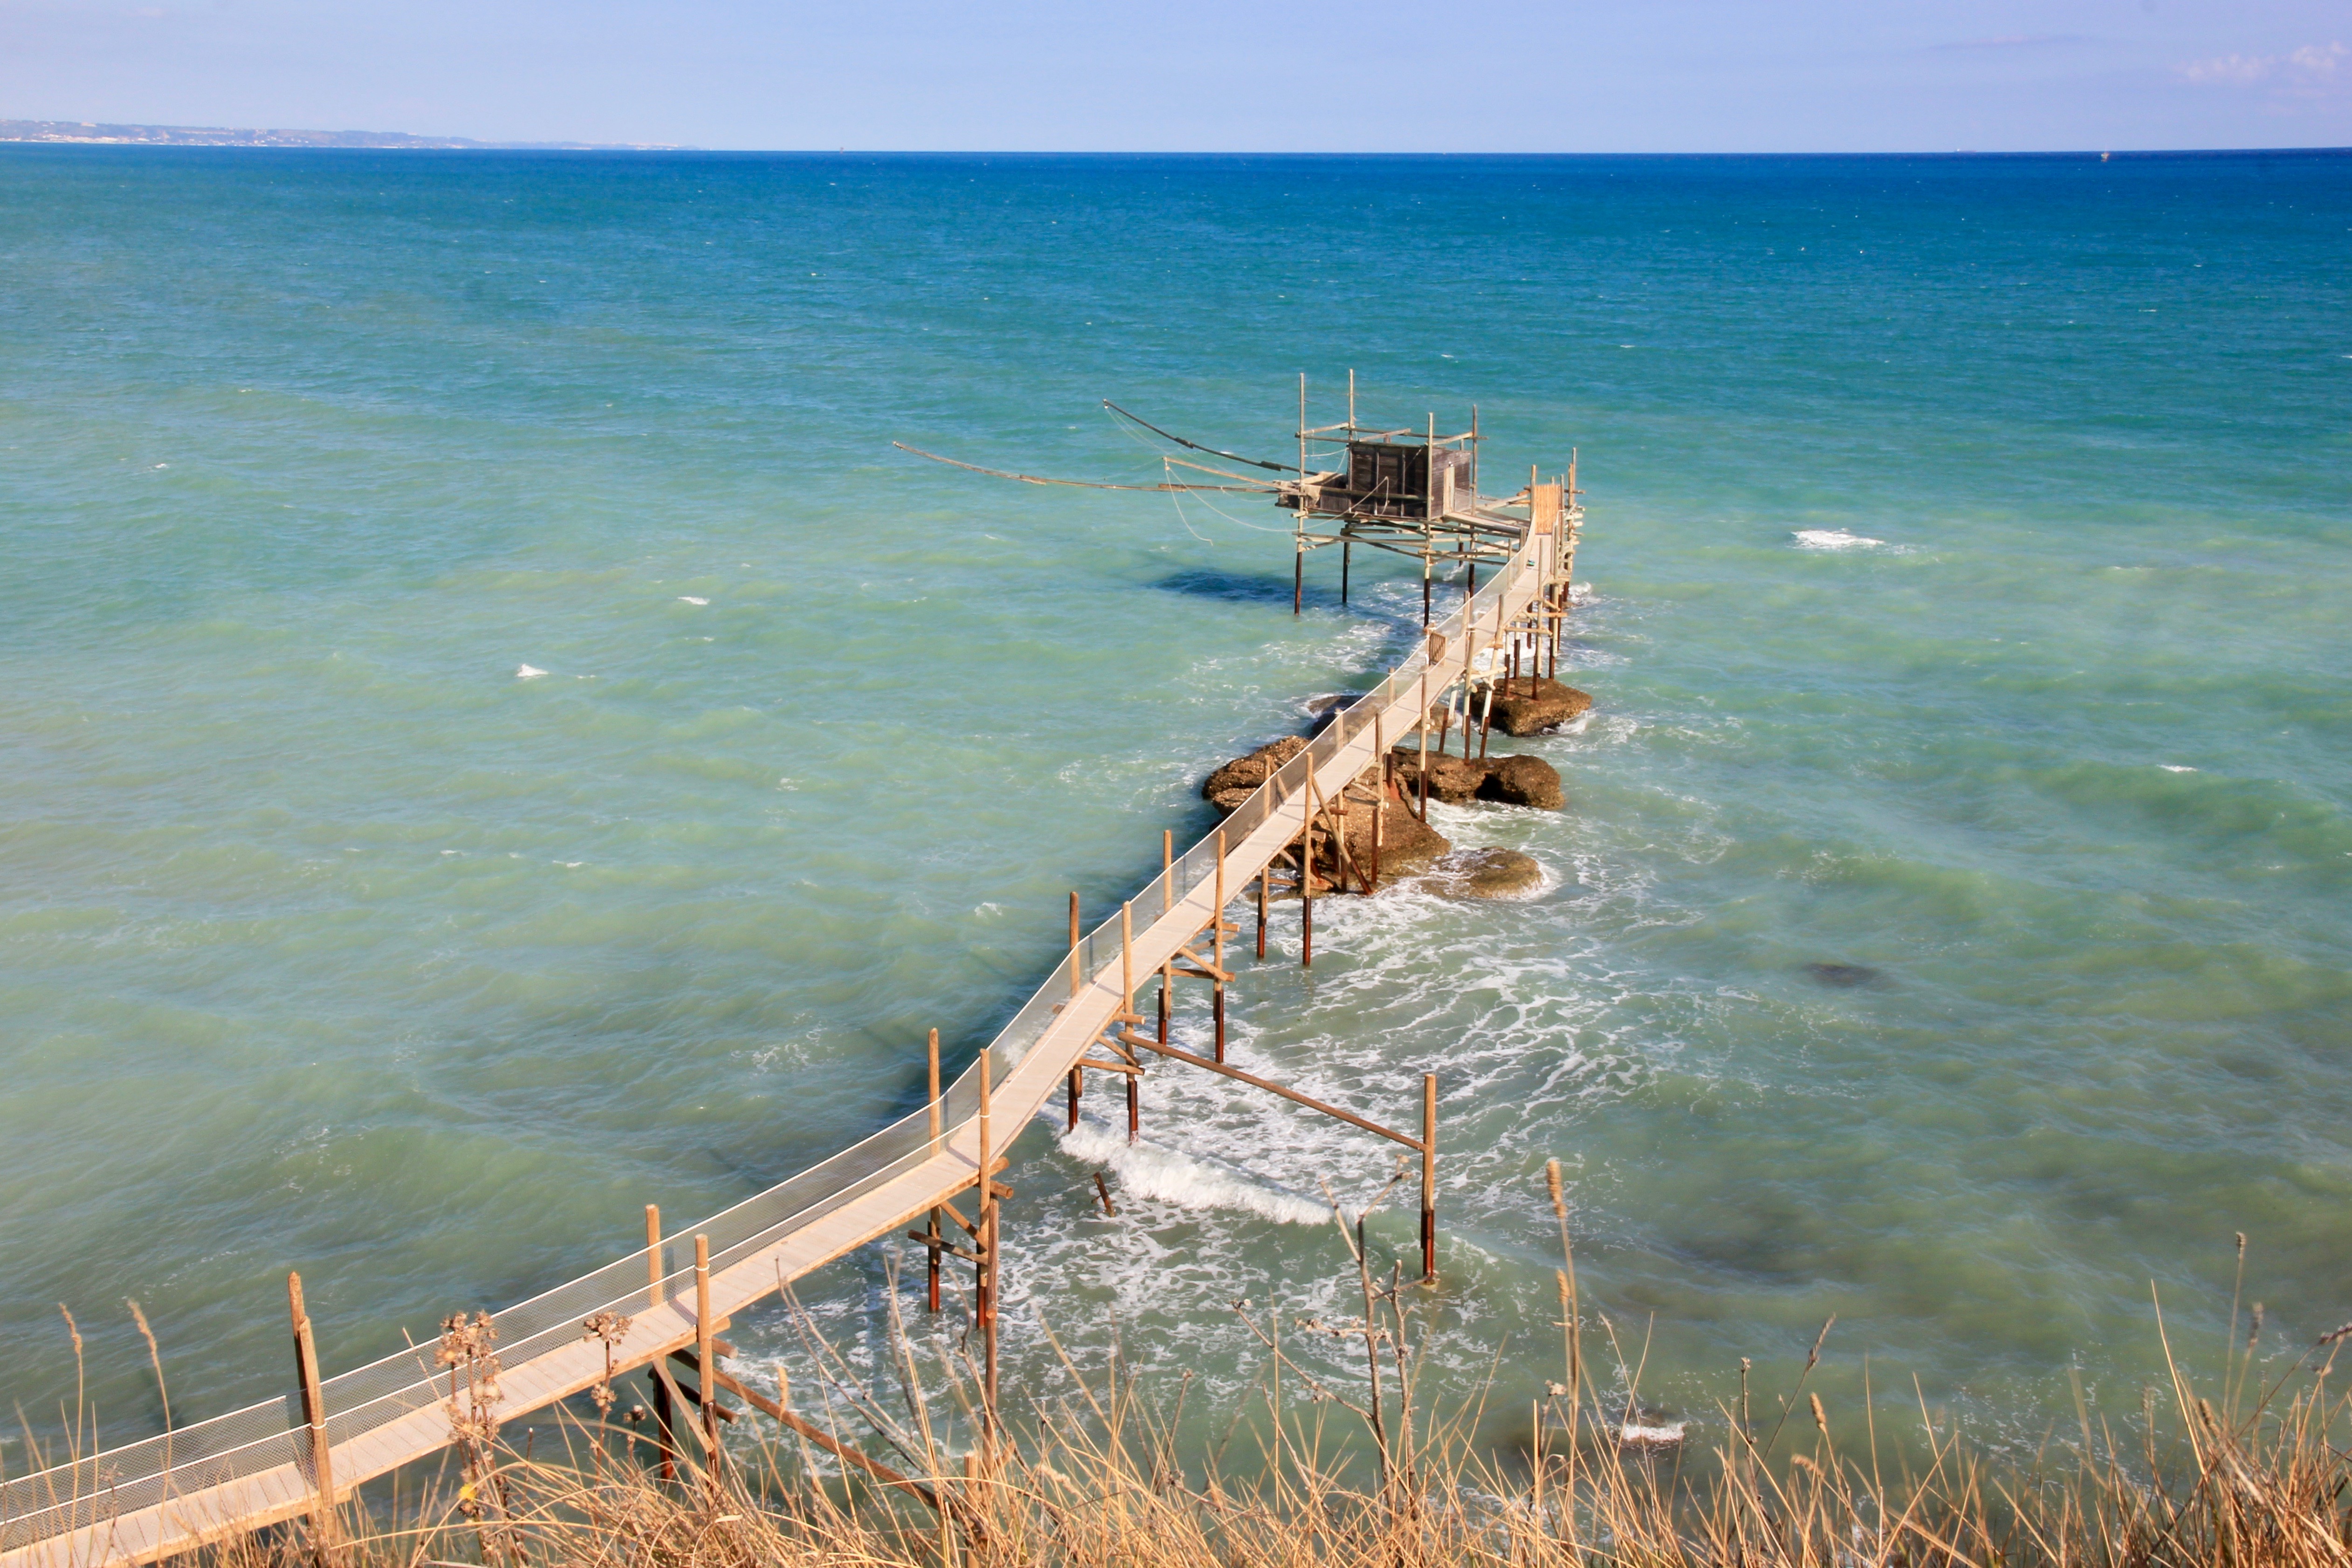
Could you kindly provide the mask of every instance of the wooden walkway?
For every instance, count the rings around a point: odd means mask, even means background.
[[[184,1490],[152,1470],[138,1478],[124,1448],[125,1473],[109,1473],[107,1455],[13,1482],[0,1526],[0,1568],[95,1568],[99,1563],[142,1563],[310,1511],[314,1505],[301,1408],[289,1398],[284,1426],[245,1449],[185,1467],[205,1479]],[[1378,741],[1392,746],[1412,733],[1432,700],[1535,609],[1551,579],[1552,535],[1531,531],[1507,565],[1444,626],[1447,653],[1431,668],[1422,649],[1344,714],[1323,741],[1263,787],[1270,810],[1236,812],[1234,822],[1262,817],[1226,846],[1223,878],[1202,878],[1160,913],[1136,907],[1130,971],[1139,984],[1221,917],[1215,889],[1234,899],[1300,835],[1306,776],[1327,800],[1379,762]],[[709,1296],[716,1324],[855,1248],[900,1229],[977,1183],[980,1150],[977,1117],[947,1127],[934,1147],[849,1184],[846,1196],[711,1273]],[[697,1344],[691,1272],[614,1300],[631,1321],[608,1362],[601,1341],[577,1335],[581,1316],[566,1319],[573,1335],[507,1365],[499,1376],[500,1420],[518,1418]],[[1032,1002],[1053,1008],[1050,1023],[998,1079],[990,1101],[1000,1157],[1127,1005],[1117,951],[1072,993],[1065,969]],[[330,1399],[331,1471],[338,1495],[451,1446],[450,1413],[428,1384],[435,1373],[430,1344],[416,1351],[405,1404],[354,1432]],[[202,1448],[197,1427],[177,1435],[188,1451]],[[135,1478],[161,1500],[136,1502]]]

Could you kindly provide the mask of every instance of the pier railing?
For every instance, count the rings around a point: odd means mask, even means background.
[[[292,1391],[222,1415],[0,1483],[0,1567],[150,1560],[225,1529],[289,1514],[282,1505],[268,1512],[194,1506],[197,1500],[253,1478],[306,1473],[311,1439],[299,1393]],[[692,1233],[708,1237],[712,1277],[773,1248],[829,1215],[920,1169],[977,1119],[981,1082],[976,1060],[945,1089],[941,1133],[934,1134],[928,1105],[813,1166],[705,1220],[677,1237],[617,1258],[583,1276],[494,1314],[499,1357],[509,1372],[581,1343],[584,1321],[601,1311],[625,1315],[693,1294]],[[1349,702],[1210,835],[1186,850],[1127,902],[1139,927],[1215,878],[1221,845],[1229,852],[1286,809],[1296,812],[1312,777],[1407,700],[1419,722],[1422,697],[1435,698],[1473,670],[1468,655],[1481,637],[1496,641],[1512,609],[1533,600],[1549,535],[1530,533],[1504,567],[1439,626],[1448,650],[1433,667],[1425,639],[1376,686]],[[327,1379],[320,1384],[327,1440],[332,1451],[445,1402],[433,1341]],[[1124,922],[1116,913],[1085,934],[988,1045],[994,1082],[1004,1086],[1074,994],[1120,964]],[[152,1512],[155,1526],[112,1551],[103,1543],[110,1522]],[[334,1462],[339,1491],[382,1470],[353,1473]],[[1230,878],[1229,897],[1263,865]],[[185,1502],[186,1523],[166,1517]],[[969,1173],[942,1178],[969,1185]]]

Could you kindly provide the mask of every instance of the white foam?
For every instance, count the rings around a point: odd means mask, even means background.
[[[547,674],[547,670],[524,663],[520,665],[516,673],[516,679],[528,680],[543,677]]]
[[[2200,771],[2193,766],[2178,764],[2157,764],[2165,771],[2177,773],[2194,773]]]
[[[1063,1152],[1077,1161],[1110,1167],[1128,1195],[1173,1204],[1181,1208],[1234,1208],[1280,1224],[1314,1225],[1330,1224],[1331,1211],[1327,1205],[1255,1183],[1170,1149],[1147,1142],[1129,1145],[1122,1137],[1082,1120],[1077,1129],[1060,1132],[1057,1142]]]
[[[1619,1436],[1621,1444],[1630,1447],[1668,1447],[1680,1444],[1685,1438],[1685,1424],[1678,1423],[1653,1426],[1627,1423],[1622,1426]]]
[[[678,601],[693,605],[699,606],[707,605],[709,602],[707,597],[692,595],[678,595]]]
[[[1885,541],[1856,534],[1843,529],[1793,531],[1792,538],[1798,548],[1814,550],[1841,550],[1875,548],[1885,546]]]

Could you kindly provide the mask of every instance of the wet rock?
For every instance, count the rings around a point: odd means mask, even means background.
[[[1508,849],[1491,847],[1459,851],[1436,863],[1436,890],[1456,897],[1498,899],[1523,897],[1539,889],[1543,877],[1539,864],[1529,857]]]
[[[1518,805],[1556,810],[1564,807],[1565,797],[1559,772],[1541,758],[1520,754],[1491,760],[1486,776],[1475,791],[1477,798]]]
[[[1492,727],[1516,738],[1549,731],[1587,712],[1592,705],[1591,695],[1548,678],[1526,677],[1502,681],[1494,693]],[[1477,698],[1474,712],[1483,710],[1484,696]]]
[[[1383,887],[1399,876],[1423,871],[1452,850],[1451,841],[1420,821],[1401,799],[1390,799],[1380,831],[1379,878]],[[1349,799],[1348,814],[1343,819],[1347,851],[1352,868],[1369,876],[1373,861],[1373,804],[1369,798]],[[1336,858],[1328,852],[1318,859],[1327,879],[1337,879]]]
[[[1489,764],[1456,756],[1440,756],[1433,752],[1428,758],[1430,798],[1447,804],[1463,804],[1475,797],[1489,774]],[[1418,801],[1420,786],[1420,752],[1417,745],[1411,749],[1400,748],[1395,752],[1398,788]]]
[[[1202,787],[1202,796],[1225,814],[1233,811],[1283,764],[1307,748],[1306,741],[1297,737],[1284,737],[1223,765],[1211,773]]]

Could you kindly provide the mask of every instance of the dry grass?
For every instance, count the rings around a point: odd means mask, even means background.
[[[287,1568],[332,1555],[343,1568],[428,1568],[464,1562],[496,1568],[744,1568],[830,1564],[1186,1568],[1204,1563],[1294,1568],[1437,1568],[1441,1565],[1895,1568],[2036,1565],[2352,1565],[2347,1404],[2329,1384],[2334,1357],[2352,1325],[2325,1338],[2283,1375],[2257,1376],[2252,1335],[2203,1390],[2174,1362],[2168,1394],[2151,1391],[2132,1430],[2119,1434],[2082,1411],[2063,1466],[2002,1464],[1971,1452],[1925,1409],[1895,1459],[1874,1430],[1838,1432],[1805,1387],[1820,1342],[1771,1430],[1748,1426],[1745,1390],[1720,1412],[1724,1442],[1706,1454],[1624,1441],[1636,1379],[1620,1363],[1605,1394],[1586,1365],[1580,1307],[1554,1175],[1563,1247],[1561,1374],[1536,1421],[1538,1453],[1478,1453],[1465,1436],[1475,1410],[1430,1411],[1418,1395],[1413,1291],[1356,1261],[1361,1318],[1297,1326],[1361,1347],[1361,1371],[1344,1388],[1291,1358],[1275,1321],[1250,1320],[1264,1354],[1258,1399],[1234,1423],[1257,1439],[1250,1481],[1239,1483],[1177,1450],[1180,1413],[1157,1410],[1113,1364],[1092,1383],[1064,1355],[1076,1394],[1013,1416],[982,1453],[950,1454],[934,1419],[973,1416],[974,1369],[951,1354],[935,1362],[927,1389],[902,1325],[894,1323],[895,1390],[859,1387],[827,1345],[809,1344],[832,1388],[827,1409],[857,1413],[872,1443],[940,1504],[843,1469],[800,1436],[743,1416],[714,1473],[687,1433],[677,1481],[654,1479],[646,1434],[619,1423],[567,1426],[560,1460],[500,1452],[455,1496],[394,1503],[328,1554],[297,1534],[215,1548],[216,1568]]]

